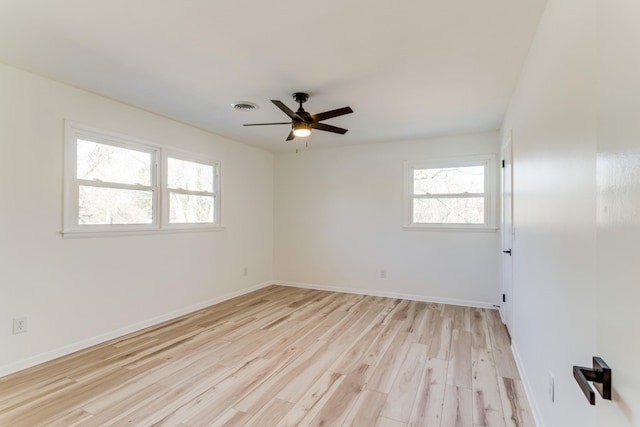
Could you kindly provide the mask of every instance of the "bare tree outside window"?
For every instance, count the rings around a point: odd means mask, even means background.
[[[413,169],[413,204],[412,221],[416,224],[484,224],[485,220],[485,165],[478,165],[457,167]]]
[[[114,224],[151,224],[153,220],[153,199],[151,170],[152,164],[151,153],[144,152],[78,139],[77,148],[76,177],[80,181],[79,190],[79,202],[78,223],[87,225]]]
[[[169,203],[169,223],[215,223],[215,198],[214,189],[215,171],[214,166],[168,157],[168,186],[170,198]]]

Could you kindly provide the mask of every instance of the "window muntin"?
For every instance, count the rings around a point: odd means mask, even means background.
[[[493,156],[481,156],[469,159],[455,159],[417,163],[407,163],[407,190],[405,200],[407,210],[405,228],[426,229],[494,229],[494,213],[493,200],[494,174],[493,170],[494,164]]]
[[[210,230],[221,229],[220,218],[220,163],[209,158],[191,153],[174,151],[125,136],[114,134],[67,121],[65,135],[65,193],[63,235],[76,236],[134,232],[188,229],[193,230]]]

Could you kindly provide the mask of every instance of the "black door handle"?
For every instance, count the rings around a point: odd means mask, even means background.
[[[512,253],[511,249],[508,250],[503,250],[502,252],[506,254],[509,254],[511,257]]]
[[[577,366],[573,366],[573,371],[574,377],[590,404],[595,406],[595,392],[588,382],[593,382],[595,387],[604,399],[611,400],[612,375],[610,368],[602,358],[598,357],[592,357],[592,368]]]

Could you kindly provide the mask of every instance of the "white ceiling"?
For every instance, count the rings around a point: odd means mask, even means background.
[[[312,114],[349,105],[356,112],[325,122],[350,129],[345,136],[315,130],[308,141],[313,146],[324,146],[415,139],[438,135],[491,130],[499,128],[546,0],[327,0],[323,1],[293,0],[0,0],[0,61],[57,80],[268,150],[291,150],[295,144],[283,142],[289,131],[288,126],[242,127],[243,123],[287,121],[287,117],[268,100],[279,99],[295,110],[291,93],[302,90],[312,95],[304,108]],[[236,101],[256,102],[260,108],[252,112],[238,112],[229,105]]]

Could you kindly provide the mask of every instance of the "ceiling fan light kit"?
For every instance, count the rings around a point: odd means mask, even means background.
[[[306,137],[310,135],[311,133],[311,129],[309,124],[304,122],[297,122],[299,123],[294,123],[292,127],[293,131],[293,135],[296,137]]]
[[[292,120],[289,122],[265,123],[244,124],[244,126],[278,125],[285,124],[291,124],[291,130],[285,141],[289,141],[297,137],[306,137],[310,135],[312,129],[316,129],[339,134],[344,134],[349,130],[326,124],[319,122],[332,118],[347,114],[354,113],[350,107],[345,107],[313,115],[304,110],[302,106],[308,99],[309,95],[303,92],[297,92],[292,95],[294,99],[299,105],[299,109],[295,112],[288,107],[282,102],[278,100],[271,100],[271,102],[287,115]]]

